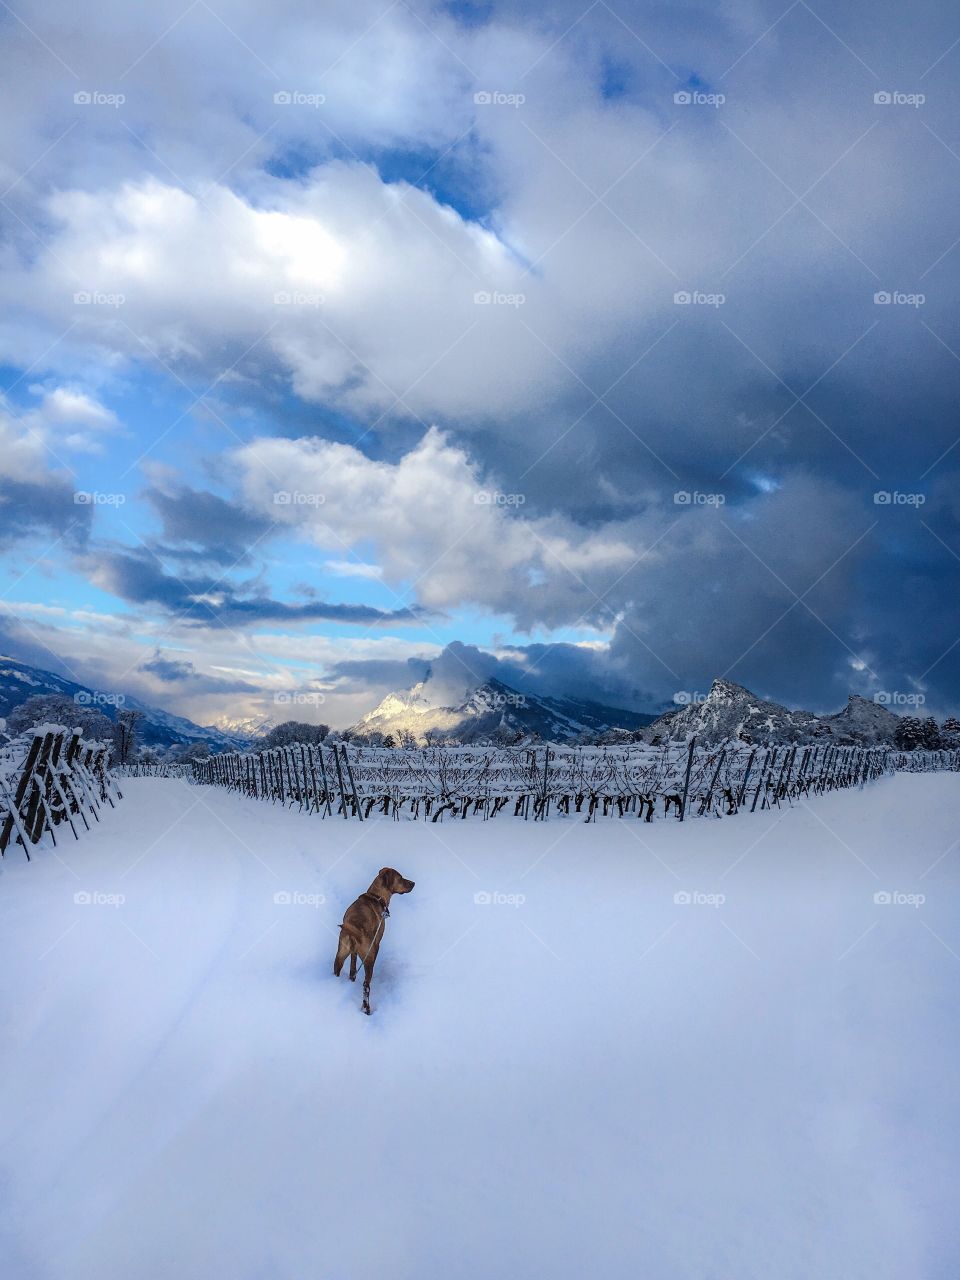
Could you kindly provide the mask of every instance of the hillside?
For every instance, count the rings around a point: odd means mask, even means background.
[[[713,683],[706,699],[669,712],[655,720],[644,732],[644,739],[652,743],[685,741],[694,735],[703,743],[715,743],[733,738],[755,743],[820,743],[831,741],[841,745],[892,743],[899,718],[887,708],[852,694],[845,709],[832,715],[820,715],[804,710],[791,710],[782,705],[762,698],[734,682],[718,678]]]
[[[511,740],[535,735],[545,741],[574,742],[585,733],[596,734],[616,729],[637,730],[651,722],[652,716],[580,700],[522,693],[493,678],[484,681],[453,705],[442,703],[429,676],[407,691],[392,693],[348,731],[352,737],[363,739],[376,734],[390,735],[422,745],[426,741],[456,740],[465,743]]]
[[[213,751],[245,749],[249,741],[249,735],[222,730],[214,726],[201,726],[188,719],[150,705],[131,695],[119,695],[105,690],[96,690],[49,671],[27,665],[7,656],[0,656],[0,718],[4,718],[16,707],[32,696],[42,694],[59,694],[75,700],[78,704],[99,709],[110,719],[115,719],[117,707],[112,698],[118,698],[121,708],[140,711],[145,715],[140,728],[140,740],[144,745],[165,747],[178,743],[208,742]]]

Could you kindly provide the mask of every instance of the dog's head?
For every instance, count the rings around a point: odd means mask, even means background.
[[[405,878],[396,870],[392,868],[382,868],[378,874],[378,879],[386,890],[393,894],[403,894],[411,892],[415,886],[415,882]]]

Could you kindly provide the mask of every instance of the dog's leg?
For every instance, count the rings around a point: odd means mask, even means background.
[[[364,962],[364,974],[362,1011],[369,1016],[372,1013],[369,1002],[371,985],[378,948],[375,948],[371,954],[367,956]]]
[[[350,955],[350,962],[349,977],[351,981],[355,981],[357,976],[357,952],[355,946],[351,948]]]
[[[333,968],[334,976],[339,977],[345,960],[348,954],[351,954],[351,966],[352,970],[351,977],[355,977],[356,960],[355,951],[352,945],[352,940],[346,932],[341,930],[338,946]]]

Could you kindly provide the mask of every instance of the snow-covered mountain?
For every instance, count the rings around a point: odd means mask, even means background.
[[[884,707],[852,694],[846,708],[836,714],[823,716],[803,710],[791,710],[779,704],[762,699],[745,688],[725,679],[715,679],[706,699],[666,713],[644,730],[644,739],[653,743],[686,741],[692,734],[705,744],[720,742],[732,738],[755,743],[812,743],[833,742],[840,745],[892,742],[899,717]]]
[[[464,691],[462,700],[450,705],[437,690],[428,676],[409,690],[391,693],[349,730],[351,736],[363,739],[375,734],[389,735],[421,745],[428,740],[457,740],[464,743],[510,740],[535,734],[545,741],[573,742],[585,733],[601,733],[614,729],[636,730],[651,722],[652,716],[575,699],[524,694],[492,678]]]
[[[840,744],[868,744],[892,742],[900,718],[884,706],[851,693],[846,707],[836,714],[822,717],[823,722],[830,727],[832,733]]]
[[[215,726],[202,727],[187,718],[175,715],[154,707],[131,695],[115,698],[107,691],[97,691],[52,672],[27,665],[7,656],[0,656],[0,717],[6,717],[9,712],[32,696],[40,694],[59,694],[74,700],[80,705],[100,710],[110,719],[115,719],[118,703],[121,708],[141,711],[144,717],[140,727],[140,740],[146,745],[167,746],[177,743],[209,742],[211,750],[244,750],[249,744],[249,735],[224,730]]]
[[[274,721],[265,719],[261,716],[253,716],[234,718],[221,714],[211,725],[205,727],[206,731],[223,733],[247,739],[254,739],[265,736],[273,726]]]

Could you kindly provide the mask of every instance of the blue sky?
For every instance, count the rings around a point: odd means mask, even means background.
[[[940,5],[849,4],[839,13],[752,1],[725,5],[328,5],[316,13],[284,0],[268,14],[243,3],[158,4],[143,12],[100,0],[79,29],[66,5],[25,3],[4,12],[0,179],[5,305],[0,331],[0,525],[3,535],[0,634],[4,650],[102,688],[122,688],[203,722],[277,716],[277,695],[310,692],[307,715],[343,726],[439,658],[469,682],[489,672],[529,688],[654,711],[721,674],[784,701],[835,709],[849,692],[921,694],[938,715],[960,706],[960,471],[957,195],[960,172],[956,24]]]

